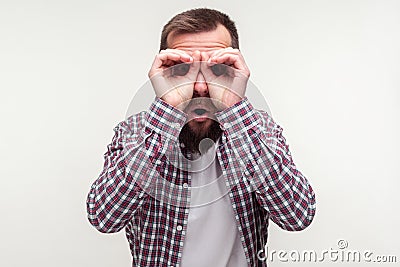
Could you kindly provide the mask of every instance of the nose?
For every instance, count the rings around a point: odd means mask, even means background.
[[[194,96],[201,97],[206,97],[209,95],[208,88],[207,84],[203,75],[200,71],[197,76],[196,80],[194,84]]]

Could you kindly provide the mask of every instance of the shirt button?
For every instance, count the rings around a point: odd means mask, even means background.
[[[187,183],[183,183],[183,188],[186,188],[184,189],[188,188],[188,184]]]
[[[174,123],[173,127],[177,129],[181,128],[180,127],[180,124],[178,123]]]
[[[183,228],[182,225],[178,225],[176,229],[179,231],[182,231]]]
[[[232,125],[229,123],[224,123],[224,127],[225,129],[230,127]]]

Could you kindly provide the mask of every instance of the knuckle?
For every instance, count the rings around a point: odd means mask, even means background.
[[[161,54],[157,54],[155,57],[155,60],[159,59],[160,60],[161,60],[165,57],[164,54],[160,53]]]

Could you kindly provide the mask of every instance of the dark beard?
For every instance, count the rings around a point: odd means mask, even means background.
[[[219,138],[222,134],[222,131],[220,127],[218,122],[212,119],[212,122],[208,129],[204,131],[194,131],[187,122],[183,127],[179,135],[179,143],[183,143],[184,147],[182,149],[183,152],[201,153],[199,148],[200,144],[203,139],[207,138],[211,139],[215,143]],[[212,142],[203,142],[201,150],[203,153],[206,151],[212,146]]]

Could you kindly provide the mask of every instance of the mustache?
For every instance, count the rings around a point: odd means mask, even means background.
[[[190,100],[189,101],[188,106],[192,106],[199,105],[210,107],[215,107],[211,99],[212,98],[206,97],[194,97]]]

